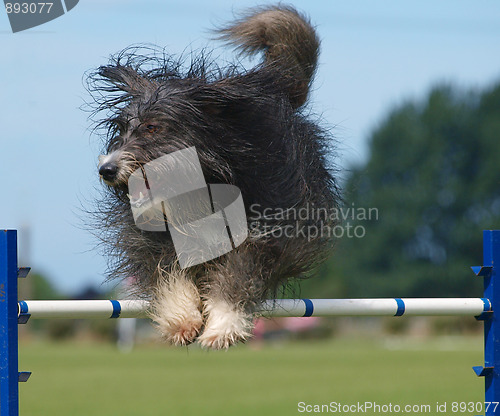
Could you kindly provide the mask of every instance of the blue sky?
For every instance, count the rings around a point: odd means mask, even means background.
[[[218,47],[218,53],[230,60],[232,54],[210,39],[210,28],[231,19],[238,10],[269,2],[219,0],[182,2],[140,0],[80,0],[79,4],[67,14],[42,26],[15,34],[11,33],[6,13],[0,10],[0,42],[2,54],[0,101],[0,118],[2,129],[0,136],[0,227],[29,229],[29,245],[23,244],[21,252],[35,269],[46,274],[60,289],[71,292],[91,284],[100,285],[103,279],[106,261],[95,250],[96,240],[82,227],[87,217],[80,211],[81,201],[91,201],[99,185],[96,169],[99,141],[91,135],[89,117],[80,108],[88,96],[83,85],[84,73],[107,62],[108,56],[132,44],[143,43],[157,44],[176,54],[206,46]],[[421,99],[433,85],[446,81],[467,89],[483,88],[500,81],[500,1],[457,0],[379,1],[361,0],[329,1],[299,0],[290,3],[306,13],[317,26],[322,42],[320,65],[312,96],[312,109],[323,117],[340,143],[340,166],[345,169],[366,159],[368,133],[380,123],[387,111],[407,99]]]

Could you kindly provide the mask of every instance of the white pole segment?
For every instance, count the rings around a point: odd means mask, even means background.
[[[384,298],[380,299],[289,299],[269,300],[264,303],[260,312],[263,316],[284,317],[325,316],[397,316],[406,315],[423,316],[462,315],[477,316],[490,309],[489,301],[479,298]],[[149,302],[142,300],[76,300],[52,301],[19,301],[19,315],[30,314],[32,319],[55,318],[70,318],[74,319],[131,317],[142,318],[147,317]]]
[[[404,315],[433,316],[446,315],[452,316],[463,315],[470,315],[475,316],[479,315],[485,311],[485,301],[480,298],[459,298],[427,299],[403,298],[402,300],[405,305],[405,311]],[[487,304],[486,311],[491,309],[489,302],[486,299]]]

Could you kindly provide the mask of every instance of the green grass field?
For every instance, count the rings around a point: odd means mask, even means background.
[[[328,405],[331,401],[346,404],[373,402],[382,405],[402,405],[429,404],[432,411],[428,415],[443,414],[435,412],[436,403],[447,403],[447,414],[471,415],[476,413],[451,413],[452,402],[482,402],[484,381],[476,377],[470,367],[483,364],[482,337],[467,338],[432,338],[425,341],[393,340],[342,339],[330,341],[300,342],[279,346],[267,346],[257,350],[248,346],[240,346],[225,352],[208,352],[195,348],[184,349],[166,348],[160,345],[142,346],[127,354],[120,353],[110,344],[46,343],[24,343],[20,349],[20,370],[33,372],[31,379],[20,385],[21,416],[60,415],[82,416],[195,415],[269,415],[278,416],[319,413],[299,411],[298,403]],[[382,414],[369,410],[366,414]]]

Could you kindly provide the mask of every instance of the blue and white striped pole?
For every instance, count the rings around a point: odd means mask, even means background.
[[[380,299],[280,299],[267,301],[259,312],[264,316],[283,317],[338,316],[443,316],[478,316],[492,309],[488,299],[476,298],[384,298]],[[30,301],[19,301],[18,312],[21,319],[28,316],[32,319],[50,319],[57,318],[90,319],[127,317],[146,318],[150,302],[143,300],[42,300]]]
[[[292,299],[270,300],[264,304],[261,313],[266,316],[291,316],[296,317],[319,316],[426,316],[455,316],[459,315],[476,316],[490,310],[490,304],[487,299],[479,298],[384,298],[368,299]]]

